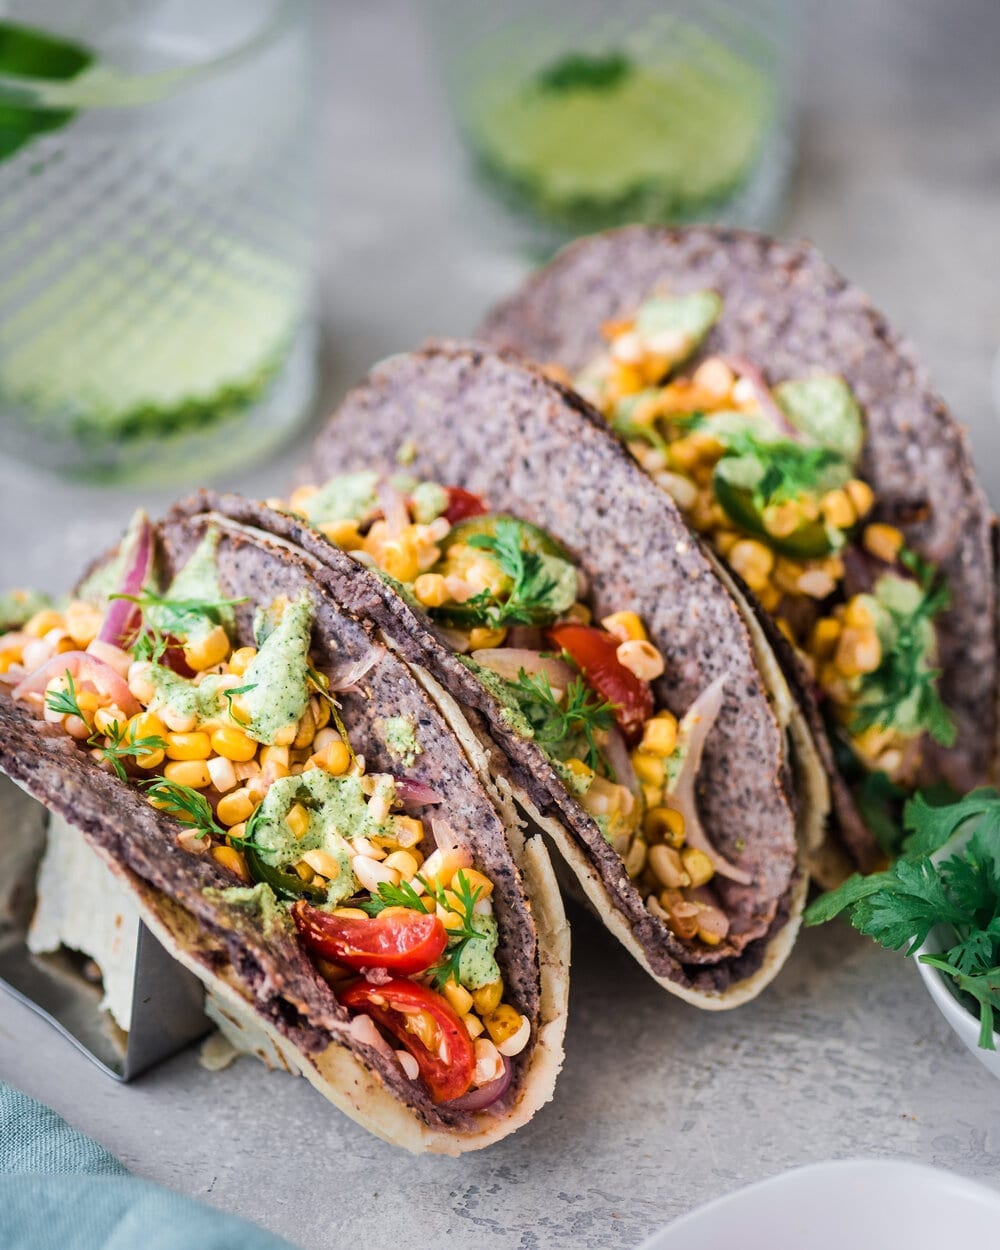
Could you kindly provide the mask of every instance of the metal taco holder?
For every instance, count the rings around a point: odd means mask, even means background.
[[[108,1074],[125,1083],[204,1036],[213,1027],[204,1014],[202,982],[167,953],[145,925],[127,891],[75,830],[0,773],[0,986],[44,1018]],[[86,975],[88,969],[100,971],[100,978]]]

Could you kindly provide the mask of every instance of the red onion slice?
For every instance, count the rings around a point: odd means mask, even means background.
[[[701,693],[682,718],[679,729],[679,738],[686,746],[686,753],[679,773],[668,792],[675,805],[685,818],[685,844],[704,852],[711,861],[717,874],[743,885],[750,885],[754,879],[750,874],[730,863],[712,845],[701,823],[697,808],[695,785],[705,742],[721,710],[726,677],[720,677]]]
[[[506,680],[517,681],[522,670],[530,676],[545,675],[554,690],[565,692],[576,674],[563,660],[543,655],[538,651],[512,647],[478,649],[471,654],[474,660]]]
[[[513,1066],[507,1057],[501,1056],[504,1067],[503,1073],[495,1080],[441,1105],[453,1110],[470,1112],[483,1110],[499,1100],[506,1092],[511,1083],[513,1072]]]
[[[404,806],[410,805],[414,806],[437,805],[444,801],[443,796],[426,784],[418,780],[410,778],[394,776],[396,796]]]
[[[392,484],[388,479],[384,478],[379,482],[377,490],[377,498],[385,519],[388,538],[393,539],[398,538],[410,524],[410,516],[405,498]]]
[[[145,512],[141,510],[135,514],[125,541],[127,554],[122,575],[115,594],[137,596],[142,593],[152,570],[154,551],[154,539],[152,527]],[[126,649],[137,633],[142,615],[141,609],[128,599],[111,598],[96,640]]]
[[[800,442],[802,438],[801,432],[790,423],[786,415],[774,399],[761,370],[757,365],[745,358],[736,356],[725,358],[726,363],[737,375],[745,378],[752,386],[762,412],[778,429],[782,434],[796,442]]]
[[[608,733],[602,748],[603,753],[614,774],[615,782],[627,788],[632,795],[638,797],[641,793],[641,787],[635,774],[628,749],[623,736],[618,728],[612,728]]]
[[[76,683],[90,683],[100,692],[109,696],[115,705],[128,717],[138,714],[143,708],[130,692],[127,682],[107,664],[84,651],[72,651],[55,655],[42,666],[19,683],[11,694],[16,700],[32,694],[44,694],[49,682],[64,675],[68,671]]]

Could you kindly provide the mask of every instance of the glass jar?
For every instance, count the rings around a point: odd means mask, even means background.
[[[500,0],[493,4],[460,0],[428,0],[430,21],[441,53],[445,81],[464,140],[483,184],[533,229],[530,241],[542,250],[581,234],[628,222],[680,223],[699,220],[766,228],[773,225],[785,197],[793,151],[790,91],[800,7],[796,0],[625,0],[612,6],[600,0]]]
[[[249,462],[282,440],[311,410],[317,379],[317,319],[312,277],[316,226],[317,90],[309,0],[80,0],[13,0],[0,20],[0,423],[5,451],[67,473],[99,480],[167,481]]]

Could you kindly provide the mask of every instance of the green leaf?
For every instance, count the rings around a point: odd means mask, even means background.
[[[995,837],[1000,837],[1000,794],[994,788],[984,787],[974,790],[956,802],[943,805],[931,805],[922,793],[918,793],[906,803],[903,815],[904,826],[909,835],[903,845],[903,851],[908,856],[930,854],[944,846],[956,832],[971,819],[987,817],[985,828]]]
[[[850,388],[843,378],[832,374],[785,381],[772,389],[775,400],[793,425],[814,442],[835,452],[853,465],[857,462],[864,442],[864,426],[861,412]]]
[[[75,78],[93,62],[95,56],[88,48],[38,29],[7,21],[0,21],[0,74],[15,78],[63,81]],[[23,106],[7,101],[0,104],[0,160],[12,155],[37,135],[54,131],[68,124],[76,114],[73,110]]]
[[[376,916],[389,907],[403,907],[423,913],[428,914],[429,910],[424,900],[409,883],[404,881],[397,885],[387,882],[380,882],[377,896],[352,904],[367,912],[371,916]]]
[[[606,90],[621,83],[632,71],[632,62],[621,50],[602,54],[570,53],[546,67],[537,75],[538,84],[543,90],[554,93],[562,93],[581,90],[596,91]]]
[[[570,563],[558,557],[531,550],[529,541],[522,526],[509,518],[500,518],[493,534],[474,534],[468,540],[468,545],[487,552],[513,586],[505,599],[485,590],[463,604],[464,609],[478,609],[491,627],[496,628],[509,623],[544,625],[552,622],[575,602],[578,586],[576,571]]]
[[[516,682],[506,682],[507,688],[531,726],[536,740],[546,750],[561,757],[575,752],[576,744],[582,740],[585,744],[586,762],[595,772],[601,762],[601,754],[596,739],[597,732],[610,730],[614,724],[615,704],[596,698],[581,676],[574,678],[567,688],[563,703],[557,699],[546,674],[529,675],[521,668]]]
[[[224,839],[228,833],[216,822],[210,805],[204,795],[191,787],[156,776],[139,783],[146,788],[148,796],[155,799],[160,809],[181,823],[198,831],[201,837],[217,836]]]
[[[1000,967],[994,967],[975,975],[965,973],[952,966],[945,957],[924,955],[920,961],[953,978],[958,989],[972,997],[979,1006],[980,1032],[978,1044],[981,1049],[995,1050],[994,1027],[994,1011],[1000,1008]]]
[[[803,921],[805,925],[811,927],[828,922],[849,907],[852,907],[864,898],[882,889],[888,873],[877,873],[866,876],[855,874],[837,888],[821,895],[811,903],[804,913]]]
[[[86,718],[79,706],[76,695],[76,690],[72,674],[68,668],[64,673],[68,687],[65,691],[55,690],[47,692],[45,702],[46,708],[56,714],[74,716],[86,722]]]

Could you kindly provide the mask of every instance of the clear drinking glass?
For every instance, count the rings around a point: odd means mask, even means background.
[[[316,386],[317,322],[312,278],[315,229],[317,84],[310,0],[13,0],[0,9],[0,424],[4,451],[77,475],[100,479],[160,480],[197,475],[258,458],[309,413]]]
[[[771,227],[785,197],[793,152],[791,85],[802,0],[622,0],[612,6],[603,0],[427,0],[431,26],[442,54],[444,78],[464,140],[484,184],[509,208],[534,227],[532,240],[543,249],[575,235],[631,221],[676,223],[696,220]]]

